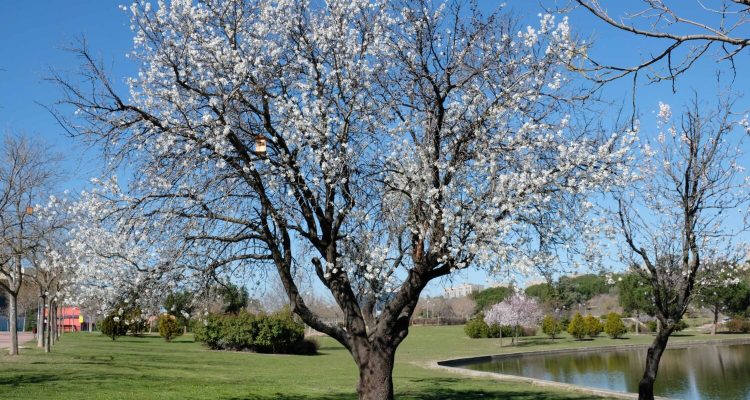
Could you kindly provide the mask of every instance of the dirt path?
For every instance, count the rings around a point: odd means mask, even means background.
[[[10,346],[10,332],[0,332],[0,349],[7,348]],[[19,345],[22,345],[27,342],[33,339],[34,336],[33,333],[27,332],[18,332],[18,337]]]

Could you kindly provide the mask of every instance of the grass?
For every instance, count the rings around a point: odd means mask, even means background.
[[[339,400],[356,398],[357,371],[347,351],[329,338],[320,338],[321,347],[319,356],[268,355],[207,350],[187,335],[168,344],[158,337],[123,337],[114,342],[100,334],[72,333],[64,335],[51,354],[40,352],[30,342],[18,357],[0,356],[0,397],[8,399],[63,398],[113,399],[134,398],[165,399],[226,399]],[[632,336],[628,339],[614,340],[602,337],[592,341],[574,341],[566,337],[553,341],[542,338],[529,338],[514,347],[499,347],[498,339],[469,339],[464,336],[461,327],[414,327],[398,352],[393,381],[399,399],[464,399],[468,400],[489,399],[541,400],[564,399],[594,399],[599,397],[574,392],[537,388],[527,384],[464,377],[424,367],[431,360],[511,352],[650,342],[650,335]],[[710,338],[708,335],[679,335],[674,341]]]

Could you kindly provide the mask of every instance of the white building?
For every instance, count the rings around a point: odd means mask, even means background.
[[[445,288],[444,293],[444,297],[448,299],[465,297],[471,294],[471,293],[480,291],[483,289],[483,285],[471,284],[466,284],[458,286]]]

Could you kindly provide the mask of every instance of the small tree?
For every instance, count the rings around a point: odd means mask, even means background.
[[[537,301],[519,293],[516,293],[500,303],[494,305],[488,312],[484,319],[486,323],[490,326],[494,324],[510,326],[514,328],[514,335],[512,343],[515,343],[518,336],[518,328],[525,326],[535,326],[541,318],[542,314],[541,307]]]
[[[542,322],[542,329],[543,333],[547,335],[554,340],[562,331],[562,326],[559,320],[553,316],[548,313],[544,318]]]
[[[181,291],[179,292],[170,293],[167,297],[164,303],[164,307],[168,312],[176,317],[179,325],[187,329],[190,321],[190,317],[194,310],[192,295],[189,291]]]
[[[158,323],[158,328],[160,336],[164,338],[168,342],[172,340],[175,337],[182,335],[183,330],[175,316],[165,313],[159,316]]]
[[[249,295],[246,287],[229,283],[229,284],[221,286],[219,290],[224,302],[224,313],[237,314],[247,306],[249,302]]]
[[[653,300],[653,288],[647,277],[637,271],[637,265],[635,269],[621,277],[618,283],[619,294],[618,295],[620,304],[626,312],[630,312],[635,314],[635,333],[639,335],[640,327],[640,316],[642,311],[649,315],[656,315],[656,310]]]
[[[588,314],[585,318],[584,322],[586,333],[589,337],[593,338],[598,336],[602,331],[603,327],[599,319],[590,314]]]
[[[587,331],[584,319],[578,311],[570,322],[567,329],[568,333],[576,339],[581,340],[587,335]]]
[[[627,330],[624,323],[623,323],[619,314],[612,312],[607,315],[607,319],[604,328],[605,333],[611,338],[616,339],[621,337]]]
[[[706,269],[701,275],[701,286],[697,293],[697,304],[710,310],[713,316],[711,334],[715,336],[720,313],[733,314],[745,311],[750,305],[750,288],[746,282],[740,278],[747,268],[745,264],[722,262],[707,264]]]

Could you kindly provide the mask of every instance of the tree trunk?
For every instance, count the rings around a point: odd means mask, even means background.
[[[390,400],[394,399],[392,375],[394,363],[395,349],[373,350],[365,351],[370,356],[364,357],[363,361],[358,363],[360,374],[360,379],[357,390],[360,400]]]
[[[713,323],[712,328],[711,335],[715,335],[717,331],[718,320],[719,314],[719,306],[715,304],[713,312],[714,319],[713,317]]]
[[[636,327],[635,331],[636,335],[639,335],[640,333],[640,314],[637,310],[636,315]]]
[[[46,303],[45,306],[46,313],[46,317],[43,324],[44,330],[43,328],[44,338],[44,351],[48,354],[51,350],[51,307],[51,303],[45,298]]]
[[[56,303],[55,308],[55,315],[57,326],[55,330],[56,337],[56,341],[60,341],[61,332],[63,328],[62,323],[63,325],[63,321],[59,312],[60,308]]]
[[[639,384],[639,400],[654,400],[654,394],[653,389],[658,370],[660,359],[667,345],[668,340],[671,333],[671,327],[665,328],[661,324],[655,338],[647,352],[646,367],[642,378]]]
[[[57,328],[55,311],[56,307],[53,300],[50,304],[48,313],[49,315],[48,320],[50,344],[50,346],[56,342],[56,334],[55,332]]]
[[[38,304],[36,336],[37,342],[37,347],[42,348],[44,347],[44,308],[45,306],[43,298],[40,295]]]
[[[8,299],[9,303],[8,307],[9,311],[9,320],[10,342],[9,355],[13,356],[18,354],[18,344],[17,321],[17,296],[11,293],[7,293],[9,294]]]

